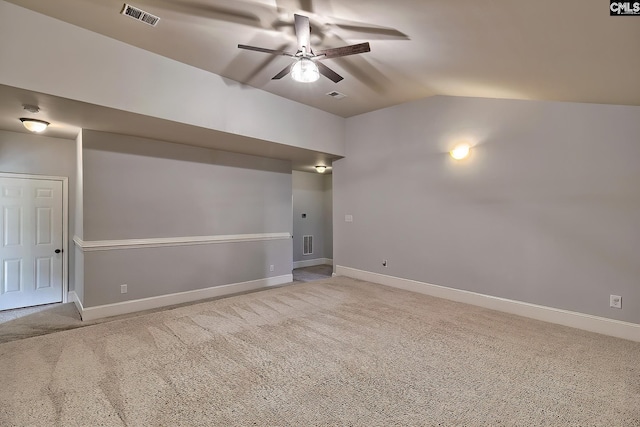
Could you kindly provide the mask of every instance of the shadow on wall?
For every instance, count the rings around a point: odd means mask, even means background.
[[[164,141],[160,144],[155,140],[133,136],[119,135],[102,132],[84,130],[84,149],[113,152],[135,156],[161,158],[187,162],[208,164],[238,168],[258,170],[291,174],[291,163],[287,160],[278,161],[274,159],[244,154],[227,152],[205,147],[187,145]],[[237,139],[238,146],[253,139],[222,132],[217,132],[221,138]]]

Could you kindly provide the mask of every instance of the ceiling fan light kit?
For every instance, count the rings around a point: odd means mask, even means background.
[[[291,76],[295,81],[305,83],[309,83],[317,81],[319,79],[320,75],[317,65],[310,59],[304,57],[294,63],[291,72]]]
[[[310,48],[310,39],[311,29],[308,17],[295,14],[294,19],[295,30],[298,50],[295,54],[288,52],[252,46],[239,44],[238,48],[266,53],[279,56],[288,56],[296,60],[273,77],[272,80],[278,80],[288,74],[296,81],[305,83],[318,81],[320,74],[337,83],[344,78],[321,62],[324,59],[336,58],[351,55],[368,52],[370,51],[370,46],[368,42],[343,47],[326,49],[315,52]]]

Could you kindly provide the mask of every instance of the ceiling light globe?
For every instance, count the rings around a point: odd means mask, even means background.
[[[467,143],[463,143],[456,145],[450,152],[451,157],[456,160],[461,160],[465,158],[469,155],[470,150],[471,146]]]
[[[325,172],[327,168],[326,166],[318,165],[319,166],[315,166],[316,170],[320,173],[324,173]]]
[[[318,80],[320,76],[318,68],[316,64],[311,60],[307,58],[301,58],[296,62],[292,68],[291,73],[291,77],[296,81],[304,83],[309,83],[314,82]]]
[[[49,123],[45,121],[36,119],[20,118],[22,119],[20,119],[23,124],[25,128],[32,132],[38,133],[42,132],[48,127]]]

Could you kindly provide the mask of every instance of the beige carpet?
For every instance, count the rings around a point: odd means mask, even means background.
[[[110,318],[83,322],[76,308],[74,303],[59,303],[39,306],[0,311],[0,343],[8,342],[77,328],[120,319],[128,318],[163,310],[159,308],[142,312],[117,316]],[[328,265],[321,265],[317,266],[305,267],[292,270],[294,282],[307,282],[331,278],[333,266]],[[188,303],[169,307],[174,308],[186,305],[192,305]],[[206,300],[211,301],[220,299],[220,296]]]
[[[640,426],[640,344],[544,323],[340,277],[318,282],[303,283],[12,342],[0,344],[0,426],[8,426],[393,426]]]

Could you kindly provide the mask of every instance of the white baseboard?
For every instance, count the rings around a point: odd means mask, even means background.
[[[416,281],[351,268],[337,265],[335,274],[428,295],[474,305],[508,313],[588,331],[625,339],[633,341],[640,342],[640,325],[581,313],[543,306],[512,300]]]
[[[83,305],[75,291],[70,291],[69,293],[68,291],[68,296],[67,301],[69,302],[73,302],[75,305],[78,311],[81,315],[82,316],[83,309]]]
[[[294,269],[299,268],[315,266],[320,265],[333,265],[333,259],[323,258],[317,258],[319,259],[314,259],[298,261],[293,262],[293,267]]]
[[[83,308],[74,291],[76,305],[80,312],[83,320],[86,321],[158,308],[216,297],[265,288],[293,282],[292,274],[279,276],[267,278],[251,281],[211,287],[207,288],[140,299],[92,307]]]

